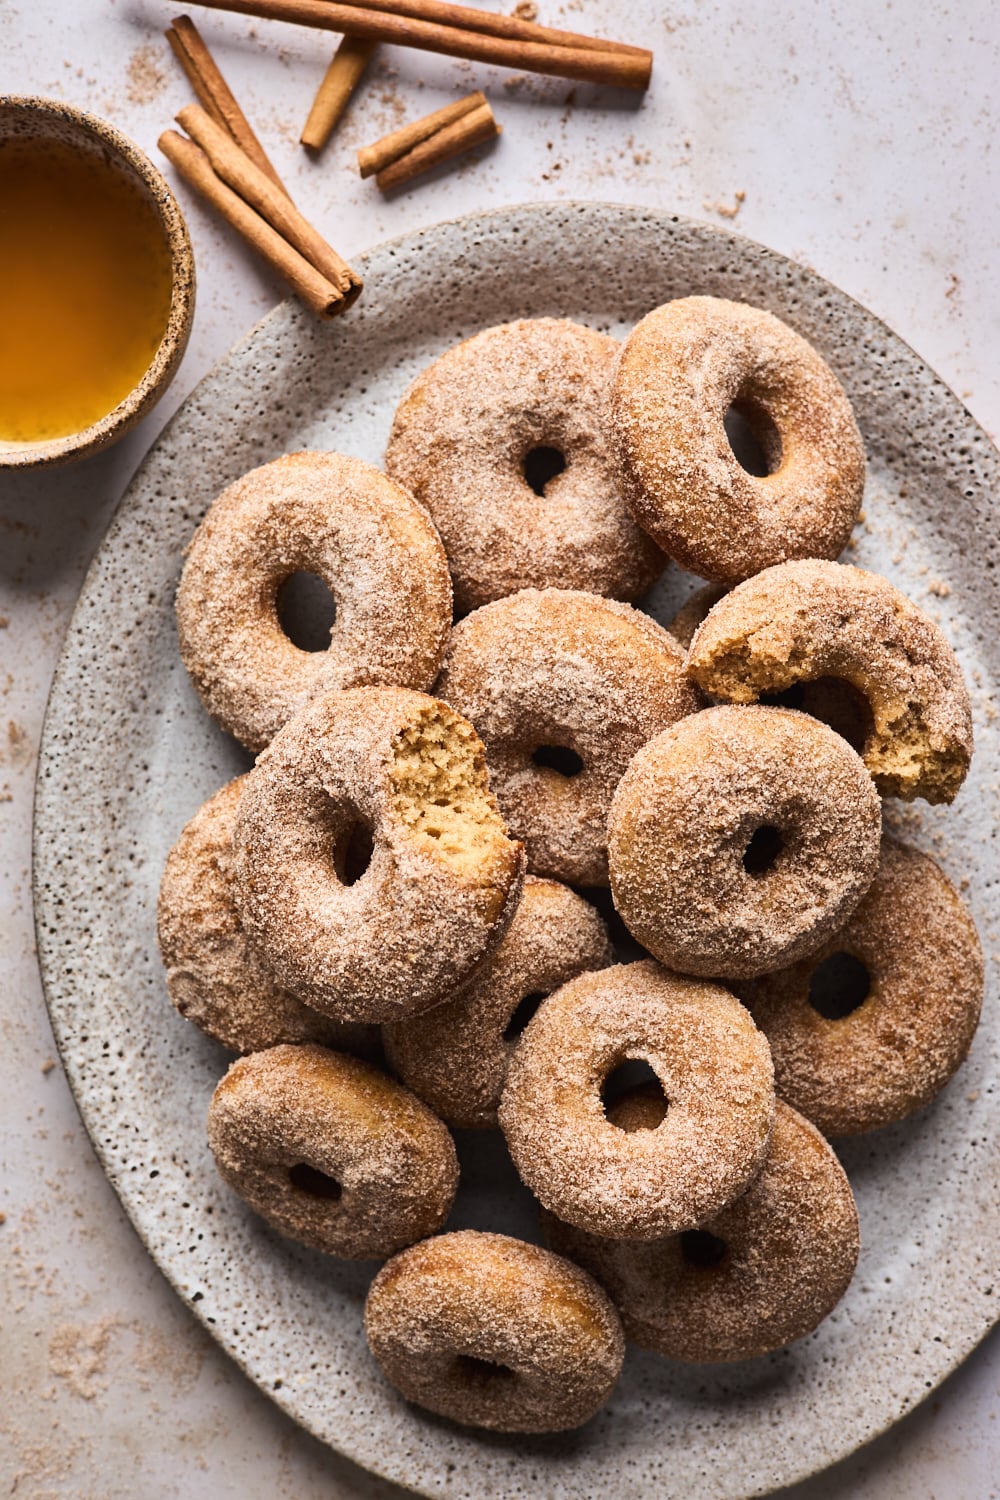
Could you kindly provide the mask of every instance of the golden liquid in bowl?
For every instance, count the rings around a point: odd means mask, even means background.
[[[172,284],[171,258],[164,229],[151,203],[127,174],[98,155],[57,141],[15,138],[0,142],[0,441],[35,443],[79,432],[107,415],[139,382],[154,358],[169,319]]]

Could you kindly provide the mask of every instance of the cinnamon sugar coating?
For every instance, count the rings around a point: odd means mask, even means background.
[[[633,759],[614,796],[609,822],[609,857],[614,904],[634,937],[663,963],[682,973],[746,979],[815,951],[850,915],[873,880],[878,861],[882,813],[875,788],[860,758],[839,735],[804,713],[770,707],[714,707],[681,721],[647,744]]]
[[[158,936],[170,997],[180,1013],[222,1044],[240,1052],[253,1052],[283,1043],[314,1042],[349,1051],[371,1051],[378,1037],[371,1027],[335,1021],[307,1007],[276,981],[265,959],[243,929],[234,904],[232,888],[232,836],[245,777],[238,777],[216,792],[186,825],[168,857],[160,887],[158,907]]]
[[[635,751],[660,731],[699,707],[702,701],[685,677],[683,654],[675,640],[647,616],[625,604],[574,590],[525,590],[474,612],[454,628],[436,692],[473,722],[485,745],[493,789],[513,835],[525,843],[531,872],[577,884],[608,884],[606,824],[614,789]],[[583,765],[567,774],[544,761],[551,750],[572,751]]]
[[[853,566],[811,560],[769,569],[730,592],[712,610],[690,644],[688,672],[709,695],[740,704],[820,678],[849,684],[864,700],[867,721],[861,749],[867,767],[882,795],[939,802],[952,802],[968,770],[972,752],[972,725],[968,692],[956,656],[939,627],[887,580]]]
[[[351,1259],[387,1256],[440,1228],[449,1213],[458,1183],[458,1167],[454,1144],[446,1127],[414,1095],[365,1062],[312,1045],[277,1047],[237,1060],[215,1090],[208,1114],[208,1140],[221,1176],[252,1208],[282,1233],[329,1254]]]
[[[748,1359],[775,1350],[813,1331],[842,1297],[853,1276],[860,1249],[858,1216],[849,1182],[833,1150],[811,1124],[779,1099],[776,1104],[774,1127],[761,1170],[747,1191],[692,1235],[675,1235],[644,1243],[599,1238],[545,1216],[546,1242],[585,1268],[605,1287],[621,1314],[627,1338],[642,1346],[677,1360],[718,1362]],[[656,1129],[663,1104],[637,1093],[608,1112],[620,1129],[632,1132]]]
[[[181,657],[208,712],[252,751],[265,747],[284,723],[313,698],[326,691],[369,684],[389,684],[425,689],[433,684],[451,623],[452,599],[447,563],[441,541],[425,512],[406,491],[368,463],[336,453],[304,452],[285,456],[249,472],[223,492],[208,511],[190,544],[176,598]],[[276,603],[281,585],[296,572],[312,572],[324,580],[335,598],[336,616],[326,651],[303,651],[283,632]]]
[[[768,1044],[740,1003],[722,987],[668,973],[653,961],[646,960],[580,976],[547,998],[529,1024],[512,1059],[498,1115],[519,1174],[547,1209],[566,1222],[606,1237],[648,1240],[700,1226],[747,1187],[759,1169],[771,1130],[774,1106],[773,1074]],[[606,1117],[601,1092],[605,1080],[625,1059],[642,1059],[655,1071],[669,1106],[656,1130],[627,1134]]]
[[[418,1017],[385,1027],[383,1033],[387,1057],[406,1085],[434,1109],[444,1121],[455,1128],[496,1128],[498,1107],[515,1040],[505,1034],[521,1002],[529,997],[541,998],[584,971],[600,969],[611,963],[611,947],[602,918],[588,902],[561,884],[528,876],[514,917],[500,945],[477,976],[459,994]]]
[[[458,607],[465,612],[524,588],[568,587],[631,600],[641,597],[667,561],[627,512],[610,469],[604,434],[604,414],[619,344],[612,338],[564,319],[541,318],[492,327],[447,351],[411,383],[396,412],[386,454],[386,472],[413,492],[434,518],[448,554]],[[538,494],[529,481],[540,484],[549,470],[533,474],[531,457],[540,450],[565,462]]]
[[[541,1433],[580,1427],[606,1402],[618,1380],[625,1352],[620,1320],[608,1297],[587,1273],[552,1252],[501,1234],[462,1231],[434,1237],[399,1254],[381,1269],[372,1283],[365,1309],[365,1330],[371,1350],[384,1375],[408,1400],[455,1421],[504,1432]]]
[[[865,450],[848,398],[833,371],[804,339],[771,313],[737,302],[698,295],[666,303],[643,318],[625,343],[615,377],[609,411],[608,434],[626,501],[639,523],[668,555],[702,577],[731,584],[787,559],[837,556],[845,546],[859,513],[865,482]],[[723,419],[733,406],[756,434],[769,471],[758,477],[740,465],[728,438]]]
[[[322,696],[286,725],[247,776],[234,834],[234,895],[242,922],[282,982],[315,1008],[339,1020],[389,1021],[430,1008],[468,981],[500,941],[519,900],[524,870],[524,850],[509,839],[488,784],[482,745],[471,726],[443,702],[399,688],[361,688]]]
[[[966,1056],[979,1019],[984,985],[983,957],[974,924],[960,897],[933,860],[914,849],[885,837],[877,878],[850,920],[805,961],[740,986],[740,994],[771,1043],[779,1092],[829,1137],[853,1135],[893,1123],[928,1103],[947,1083]],[[858,960],[863,969],[844,970],[842,954]],[[810,991],[827,1015],[811,1003]]]

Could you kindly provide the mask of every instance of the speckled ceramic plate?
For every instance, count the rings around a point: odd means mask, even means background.
[[[202,381],[157,442],[130,487],[84,585],[52,690],[41,757],[36,808],[35,881],[39,950],[52,1021],[80,1109],[108,1175],[158,1265],[232,1356],[302,1425],[368,1468],[431,1496],[746,1497],[821,1470],[899,1418],[952,1370],[992,1325],[1000,1292],[1000,1164],[993,1090],[1000,1034],[993,956],[983,1022],[968,1063],[936,1103],[905,1124],[847,1144],[841,1152],[859,1201],[864,1244],[857,1276],[844,1302],[816,1334],[783,1353],[732,1367],[683,1367],[632,1350],[613,1402],[579,1433],[514,1440],[461,1429],[409,1407],[385,1385],[365,1350],[360,1313],[373,1265],[342,1265],[272,1235],[218,1180],[204,1137],[204,1111],[228,1059],[171,1009],[153,934],[157,886],[167,850],[198,805],[246,762],[203,713],[178,658],[172,604],[184,546],[213,496],[245,470],[297,447],[335,448],[380,463],[395,403],[413,374],[455,340],[520,315],[560,314],[619,333],[657,303],[694,291],[740,298],[772,309],[817,345],[846,383],[868,445],[871,478],[853,559],[880,570],[943,621],[973,686],[978,750],[972,775],[953,809],[888,809],[889,820],[933,852],[966,888],[988,950],[997,906],[995,732],[989,694],[1000,663],[1000,573],[992,497],[1000,492],[1000,458],[955,397],[912,351],[862,308],[809,271],[726,230],[634,208],[581,204],[516,208],[441,225],[382,246],[362,260],[366,297],[348,317],[322,328],[292,302],[277,308]],[[460,1141],[464,1179],[453,1223],[536,1236],[534,1212],[495,1135]],[[648,604],[664,620],[693,582],[669,571]]]

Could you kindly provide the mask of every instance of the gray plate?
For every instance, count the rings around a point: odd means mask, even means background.
[[[428,1495],[735,1497],[753,1496],[826,1467],[898,1419],[956,1366],[993,1324],[1000,1291],[1000,1158],[992,1096],[999,1036],[992,957],[984,1019],[969,1061],[943,1096],[908,1123],[846,1145],[842,1154],[858,1198],[864,1243],[858,1274],[844,1302],[814,1336],[777,1355],[732,1367],[682,1367],[632,1350],[613,1402],[575,1436],[508,1439],[461,1429],[408,1407],[383,1382],[365,1350],[360,1313],[373,1265],[343,1265],[276,1237],[219,1182],[204,1137],[204,1111],[227,1057],[175,1014],[167,999],[153,933],[157,887],[167,849],[202,801],[247,762],[203,714],[178,658],[172,604],[184,546],[213,496],[244,471],[291,449],[329,447],[380,463],[394,406],[410,377],[453,341],[514,317],[559,314],[619,333],[659,302],[694,292],[736,297],[772,309],[818,346],[847,385],[871,455],[867,518],[848,557],[883,572],[944,623],[972,684],[978,748],[974,771],[953,809],[887,808],[890,823],[937,855],[952,878],[963,882],[988,949],[996,913],[993,676],[997,672],[1000,602],[991,494],[1000,491],[1000,459],[972,418],[920,359],[863,308],[809,271],[728,231],[633,207],[536,204],[458,220],[386,244],[362,260],[366,297],[344,320],[322,328],[292,302],[277,308],[203,380],[158,440],[130,487],[83,587],[51,693],[38,775],[34,873],[39,952],[52,1021],[77,1102],[106,1172],[157,1264],[225,1348],[297,1421],[362,1465]],[[534,1211],[496,1136],[460,1141],[464,1181],[453,1223],[536,1236]],[[665,620],[693,582],[671,570],[648,603]]]

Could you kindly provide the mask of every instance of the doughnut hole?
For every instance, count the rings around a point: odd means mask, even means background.
[[[335,1179],[307,1162],[298,1162],[289,1169],[288,1176],[292,1186],[311,1197],[334,1202],[341,1200],[343,1192],[341,1184]]]
[[[734,457],[742,469],[752,477],[765,478],[777,473],[782,461],[782,440],[776,424],[764,405],[751,396],[740,394],[730,405],[723,418],[724,430]]]
[[[348,819],[342,826],[336,838],[334,848],[334,867],[341,884],[351,887],[365,875],[370,867],[374,853],[374,832],[371,824],[359,815]]]
[[[303,652],[313,653],[329,649],[332,631],[337,615],[336,602],[328,583],[316,573],[300,570],[290,574],[278,585],[275,596],[275,609],[280,627],[287,638]]]
[[[452,1372],[455,1378],[463,1384],[478,1390],[505,1383],[514,1378],[515,1373],[509,1366],[475,1355],[459,1354],[454,1357]]]
[[[579,775],[584,768],[584,762],[578,752],[567,746],[540,745],[532,754],[531,759],[533,765],[551,770],[568,779]]]
[[[753,877],[763,877],[771,873],[785,848],[785,837],[780,829],[770,824],[762,824],[755,829],[743,853],[742,860],[743,866],[747,873]]]
[[[858,754],[862,753],[873,731],[874,719],[867,697],[852,684],[844,679],[832,676],[800,681],[779,692],[761,695],[758,701],[763,705],[791,708],[805,712],[824,723],[845,739]]]
[[[524,996],[517,1005],[510,1018],[504,1031],[504,1040],[511,1043],[515,1043],[531,1020],[546,997],[546,992],[540,991],[533,991]]]
[[[720,1269],[728,1256],[728,1246],[724,1240],[706,1230],[695,1229],[683,1232],[680,1236],[680,1252],[685,1265],[697,1271],[706,1271]]]
[[[522,461],[522,466],[525,480],[530,489],[538,496],[545,497],[547,484],[567,469],[567,462],[564,454],[559,448],[548,445],[537,445],[528,450]]]
[[[659,1078],[649,1063],[643,1058],[625,1055],[606,1075],[601,1087],[601,1101],[608,1121],[617,1128],[629,1133],[657,1128],[667,1114],[668,1102]]]
[[[862,959],[847,951],[838,951],[823,959],[814,969],[809,979],[808,1000],[812,1008],[827,1021],[839,1021],[851,1015],[867,1000],[872,988],[871,975],[868,967]]]
[[[505,859],[509,846],[506,830],[490,792],[482,747],[472,727],[446,711],[433,708],[424,711],[395,737],[391,775],[396,813],[425,849],[463,875],[476,875],[490,858]]]

